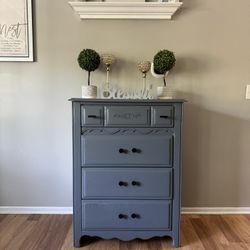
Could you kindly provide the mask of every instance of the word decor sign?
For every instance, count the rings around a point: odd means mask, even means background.
[[[33,54],[33,35],[32,12],[32,0],[0,0],[0,61],[34,61]]]

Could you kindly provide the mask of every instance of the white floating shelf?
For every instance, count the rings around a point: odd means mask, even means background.
[[[172,0],[168,2],[97,2],[75,1],[70,1],[69,3],[75,12],[79,15],[81,19],[171,19],[174,13],[181,7],[182,3],[177,0]]]

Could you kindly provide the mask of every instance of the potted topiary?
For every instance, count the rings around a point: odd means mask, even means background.
[[[166,50],[160,50],[154,57],[153,62],[151,66],[151,72],[154,77],[163,79],[164,84],[163,88],[162,86],[157,87],[157,96],[160,98],[169,98],[173,97],[169,95],[166,81],[166,77],[171,69],[175,66],[175,62],[176,62],[175,56],[173,52],[165,49]]]
[[[78,62],[80,67],[88,72],[88,86],[82,86],[82,97],[85,98],[96,98],[97,96],[97,87],[93,85],[90,84],[90,76],[91,72],[96,70],[99,67],[100,63],[100,57],[98,53],[94,50],[90,49],[85,49],[81,51],[78,57]]]

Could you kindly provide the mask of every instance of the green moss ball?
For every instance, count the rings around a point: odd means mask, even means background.
[[[155,73],[160,74],[164,74],[168,71],[172,69],[175,65],[176,60],[173,52],[168,50],[161,50],[155,55],[153,60]]]
[[[78,57],[78,62],[80,67],[85,70],[89,72],[94,71],[99,67],[100,63],[100,56],[95,50],[89,49],[85,49],[81,51]]]

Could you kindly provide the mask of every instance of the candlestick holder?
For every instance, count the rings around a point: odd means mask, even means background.
[[[143,87],[142,91],[145,92],[146,90],[146,79],[147,73],[150,69],[151,65],[151,62],[149,61],[143,61],[138,63],[138,68],[142,74],[143,83]]]
[[[110,83],[110,71],[111,65],[113,65],[114,64],[116,60],[115,56],[114,56],[111,54],[103,54],[101,57],[103,63],[106,67],[106,83],[105,81],[104,86],[102,96],[106,98],[111,98],[110,91],[109,93],[110,85],[109,87]]]

